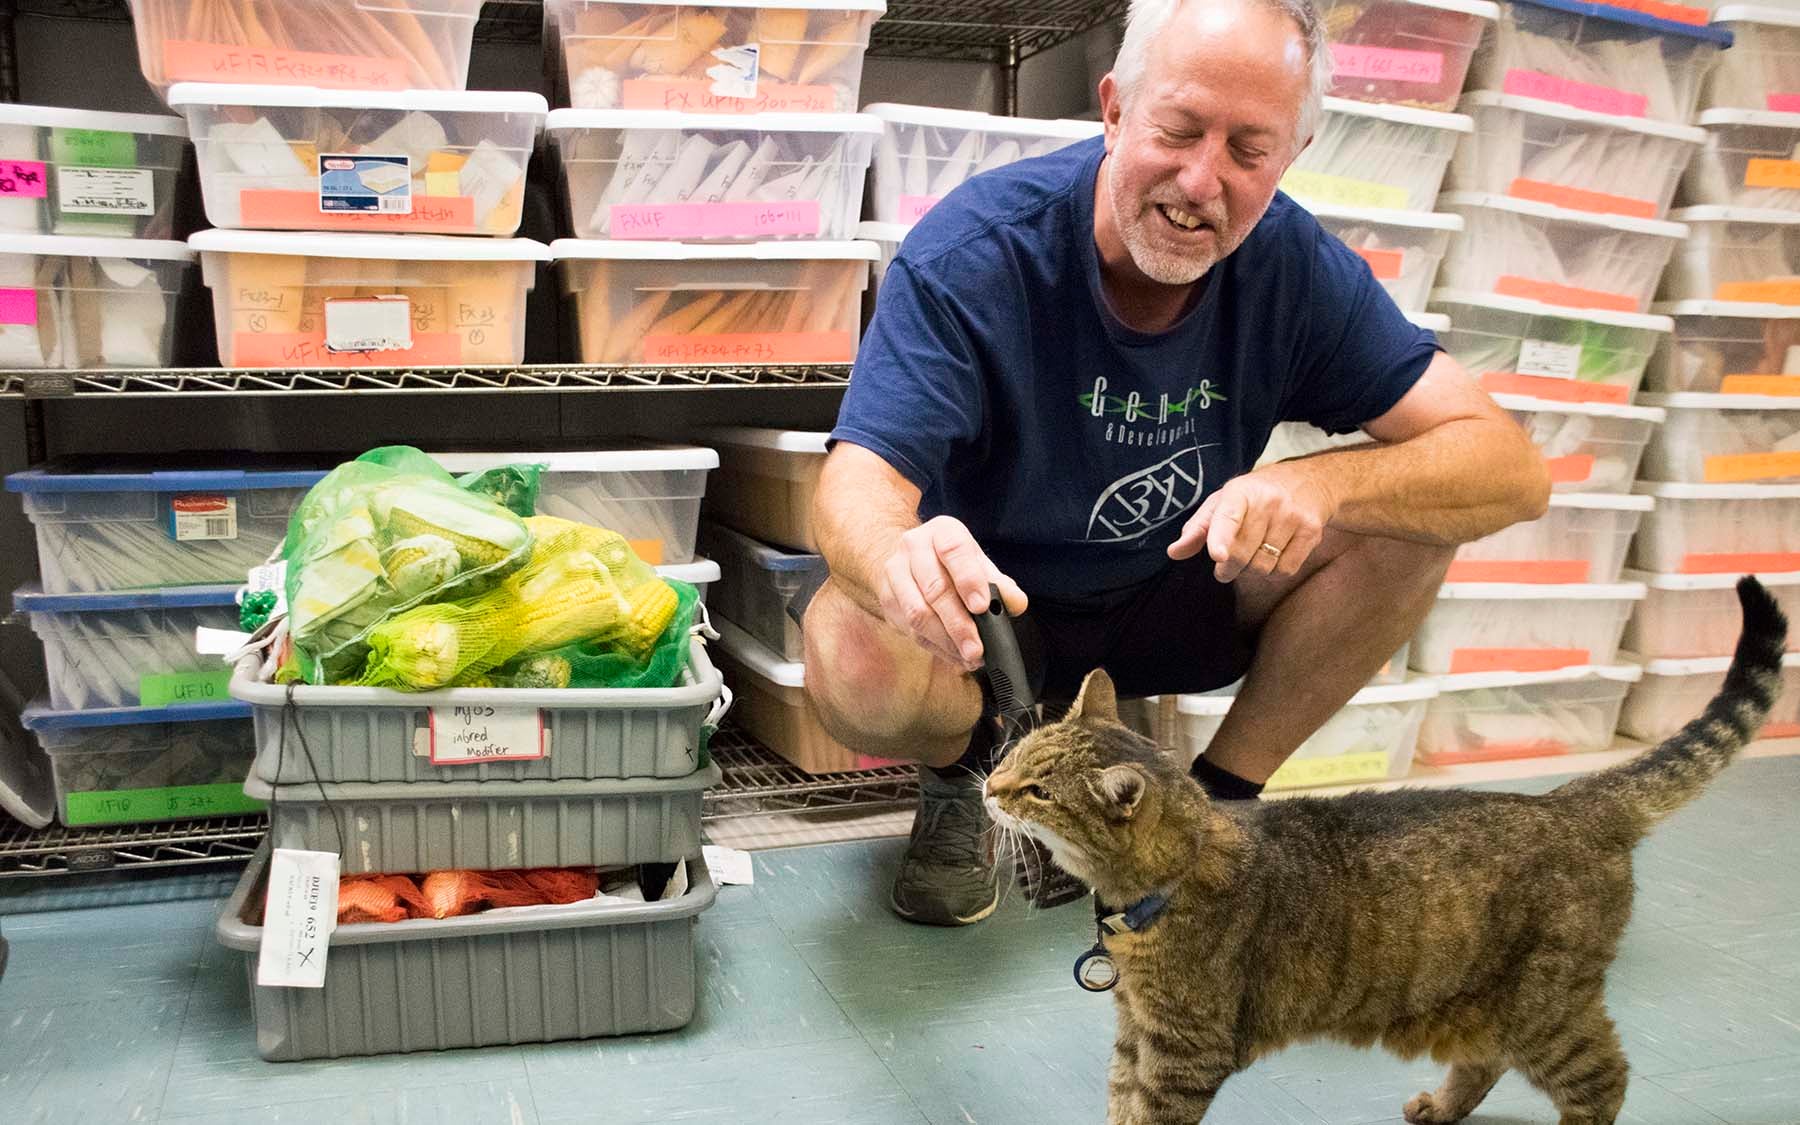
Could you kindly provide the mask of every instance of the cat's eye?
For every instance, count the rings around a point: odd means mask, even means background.
[[[1044,801],[1049,801],[1049,793],[1042,785],[1035,784],[1029,784],[1024,787],[1024,793],[1035,800]]]

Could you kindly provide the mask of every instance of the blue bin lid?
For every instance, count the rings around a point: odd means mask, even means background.
[[[282,469],[260,470],[222,469],[82,472],[47,466],[12,473],[5,478],[6,490],[20,493],[119,492],[187,493],[192,492],[239,492],[268,489],[310,488],[327,474],[322,469]]]
[[[1583,0],[1511,0],[1516,4],[1544,8],[1579,16],[1588,17],[1634,27],[1659,35],[1672,35],[1709,42],[1721,47],[1730,47],[1733,41],[1732,33],[1722,28],[1678,22],[1607,4],[1587,2]]]
[[[30,613],[73,613],[144,609],[189,608],[234,605],[239,586],[230,584],[204,585],[86,593],[48,594],[35,587],[22,587],[12,594],[14,611]]]
[[[86,710],[60,711],[38,704],[27,707],[20,715],[20,723],[29,731],[52,731],[194,721],[246,719],[252,715],[251,705],[237,700],[150,707],[99,708]]]
[[[821,555],[813,553],[798,553],[781,550],[712,521],[704,521],[701,527],[700,535],[702,544],[709,539],[721,541],[740,554],[748,556],[759,569],[777,572],[800,572],[822,569],[825,565]]]

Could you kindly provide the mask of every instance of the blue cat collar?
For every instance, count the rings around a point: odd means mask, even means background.
[[[1097,923],[1103,932],[1116,935],[1129,932],[1139,932],[1154,922],[1168,906],[1167,896],[1152,893],[1123,911],[1102,915],[1097,912]]]

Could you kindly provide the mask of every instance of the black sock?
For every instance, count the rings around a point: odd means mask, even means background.
[[[1218,766],[1203,755],[1195,759],[1189,772],[1213,800],[1250,800],[1258,798],[1264,788],[1263,784],[1247,780]]]

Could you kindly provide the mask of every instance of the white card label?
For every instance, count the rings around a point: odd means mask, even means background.
[[[708,68],[707,75],[712,79],[711,93],[719,97],[752,99],[756,97],[759,72],[759,44],[750,43],[739,46],[718,48],[711,52],[714,57],[720,60],[720,64]]]
[[[336,926],[340,860],[336,853],[276,848],[272,853],[256,981],[261,986],[323,988],[329,937]]]
[[[59,166],[57,175],[58,207],[63,214],[98,214],[153,215],[155,211],[153,172],[148,169],[75,167]]]
[[[754,885],[754,876],[752,858],[749,852],[715,845],[703,845],[704,860],[715,884],[720,885]]]
[[[325,304],[326,350],[333,353],[352,352],[361,353],[411,349],[412,345],[412,320],[409,299],[403,295],[383,295],[369,298],[343,298],[327,300]]]
[[[235,540],[238,535],[235,497],[219,495],[178,495],[171,500],[169,529],[172,538],[178,542],[216,540]]]
[[[535,709],[502,708],[484,705],[435,706],[429,710],[429,759],[433,765],[451,765],[483,762],[539,760],[547,755],[541,712]]]
[[[195,652],[200,655],[228,656],[236,652],[250,641],[252,634],[235,630],[218,629],[204,626],[197,626],[195,630]]]
[[[1520,355],[1517,366],[1517,374],[1572,380],[1577,378],[1581,355],[1581,345],[1557,343],[1528,339],[1521,342]]]

